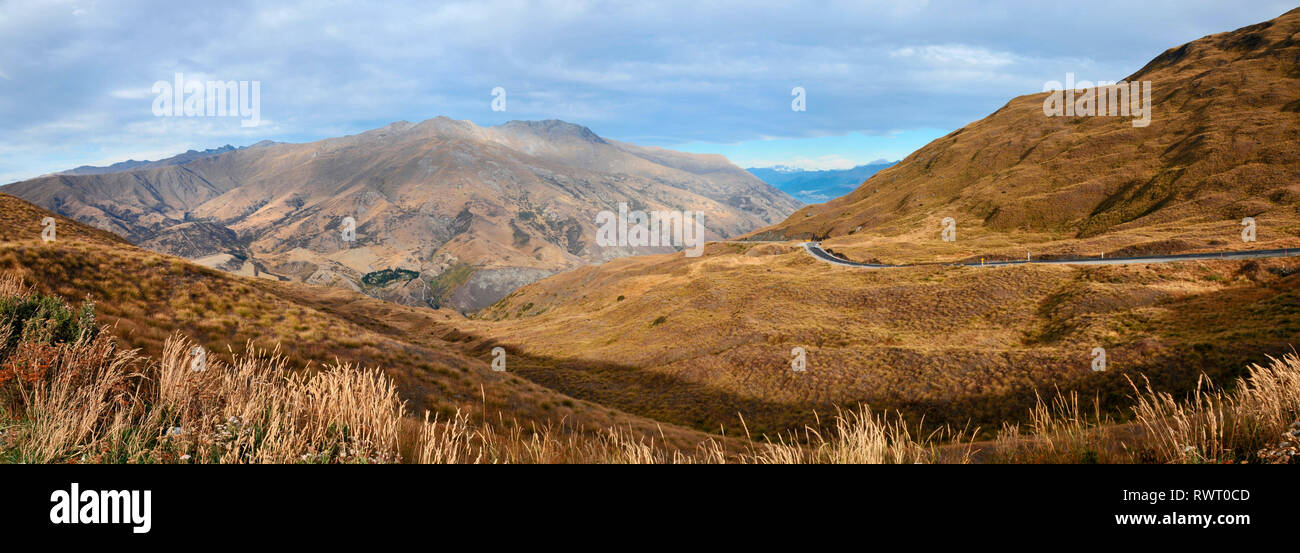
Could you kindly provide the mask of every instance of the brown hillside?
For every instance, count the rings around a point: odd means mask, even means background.
[[[97,315],[128,347],[139,348],[147,355],[158,357],[168,336],[178,331],[200,343],[214,356],[228,358],[229,351],[242,352],[247,343],[264,350],[280,349],[293,366],[322,366],[336,362],[380,368],[395,382],[414,414],[429,410],[446,418],[459,410],[480,419],[485,414],[494,421],[580,426],[595,432],[613,426],[633,429],[643,435],[691,447],[703,440],[701,435],[580,401],[523,380],[511,372],[493,372],[487,363],[455,344],[435,338],[429,331],[433,321],[454,325],[465,320],[453,311],[406,307],[348,291],[237,276],[132,246],[114,235],[58,216],[57,237],[51,244],[40,240],[40,221],[51,214],[13,196],[0,194],[0,273],[15,273],[40,292],[58,295],[70,301],[94,301]]]
[[[926,267],[880,270],[833,267],[787,245],[710,244],[704,257],[693,259],[678,255],[627,258],[562,274],[522,288],[479,315],[485,319],[456,327],[457,331],[502,344],[518,355],[518,374],[564,393],[642,415],[702,429],[736,428],[740,413],[754,433],[796,430],[841,407],[866,402],[875,410],[900,410],[913,421],[964,426],[969,422],[991,432],[1004,421],[1022,420],[1035,403],[1035,389],[1050,397],[1057,388],[1099,397],[1105,409],[1127,407],[1131,390],[1124,377],[1146,374],[1159,389],[1179,393],[1194,389],[1201,373],[1225,383],[1249,363],[1290,352],[1300,337],[1300,260],[1224,261],[1112,266]],[[1091,368],[1093,347],[1106,348],[1109,370],[1095,374]],[[790,363],[795,346],[807,350],[807,372],[794,373]]]
[[[1042,112],[1046,93],[1017,97],[991,115],[935,141],[872,177],[850,195],[823,204],[804,207],[782,223],[752,234],[772,238],[836,237],[831,246],[865,258],[881,255],[893,260],[929,261],[998,252],[1023,259],[1027,245],[1036,252],[1097,255],[1127,245],[1146,242],[1167,251],[1240,246],[1240,219],[1248,216],[1257,219],[1259,247],[1294,243],[1300,232],[1300,45],[1300,10],[1294,10],[1274,20],[1196,40],[1161,54],[1127,80],[1153,82],[1153,113],[1149,127],[1133,127],[1132,117],[1048,117]],[[954,217],[958,226],[958,243],[936,247],[943,217]],[[916,245],[904,249],[884,242]]]

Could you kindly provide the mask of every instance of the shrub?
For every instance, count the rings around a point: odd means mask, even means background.
[[[99,332],[96,322],[93,303],[87,302],[75,309],[61,298],[35,293],[10,280],[0,285],[8,294],[0,295],[0,384],[18,375],[25,375],[30,379],[39,377],[39,368],[13,356],[21,343],[28,343],[34,346],[51,346],[95,340]]]

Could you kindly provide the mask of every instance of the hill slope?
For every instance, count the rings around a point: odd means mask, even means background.
[[[981,252],[1009,250],[1023,259],[1026,249],[1008,244],[1043,244],[1033,250],[1097,254],[1123,245],[1147,242],[1166,250],[1189,250],[1237,242],[1243,216],[1257,219],[1259,243],[1295,238],[1300,232],[1300,48],[1300,10],[1294,10],[1271,21],[1206,37],[1166,51],[1126,80],[1152,82],[1153,113],[1149,127],[1134,127],[1131,117],[1047,117],[1043,111],[1046,92],[1015,98],[996,112],[927,145],[894,166],[877,173],[849,195],[823,204],[805,207],[781,223],[752,235],[769,238],[832,237],[837,250],[901,260],[955,259]],[[958,230],[958,242],[936,250],[942,218],[954,217]]]
[[[610,426],[629,428],[643,435],[693,448],[705,436],[581,401],[518,378],[512,371],[494,372],[486,359],[490,345],[440,339],[429,331],[436,323],[452,329],[466,321],[453,311],[409,307],[371,298],[355,292],[238,276],[132,246],[116,235],[56,215],[56,241],[42,242],[40,221],[51,214],[16,197],[0,193],[0,273],[15,274],[42,293],[60,296],[72,302],[93,301],[99,319],[126,345],[154,357],[160,356],[167,337],[178,331],[203,345],[213,357],[229,358],[228,351],[243,352],[244,345],[282,352],[293,366],[323,366],[337,362],[380,368],[395,382],[414,414],[428,409],[446,418],[458,411],[495,420],[600,431]]]
[[[1124,378],[1146,374],[1160,390],[1180,394],[1194,389],[1202,372],[1221,384],[1240,374],[1245,366],[1290,352],[1300,332],[1300,258],[1247,261],[1201,261],[1145,265],[1086,266],[1036,265],[994,268],[934,266],[869,271],[828,265],[787,244],[711,244],[703,257],[639,256],[568,272],[525,286],[458,328],[459,332],[499,341],[515,355],[518,374],[567,394],[657,419],[704,429],[739,425],[738,412],[754,433],[796,430],[839,408],[866,402],[875,410],[899,410],[915,422],[996,429],[1005,421],[1021,421],[1035,403],[1035,389],[1050,397],[1057,388],[1099,398],[1103,409],[1125,407],[1132,390]],[[1097,374],[1091,366],[1094,348],[1105,348],[1109,369]],[[792,350],[806,352],[806,372],[792,371]]]

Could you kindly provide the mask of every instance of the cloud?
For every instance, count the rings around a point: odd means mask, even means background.
[[[923,63],[928,65],[950,67],[954,66],[965,67],[999,67],[1009,65],[1016,62],[1017,56],[1007,52],[995,52],[982,48],[959,44],[950,45],[928,45],[916,47],[911,46],[895,49],[888,54],[892,58],[903,59],[913,63]]]
[[[0,121],[6,122],[0,142],[0,175],[38,174],[124,153],[250,143],[263,139],[305,141],[370,129],[397,120],[417,121],[440,115],[491,125],[513,119],[561,118],[588,125],[603,136],[665,147],[691,142],[754,144],[760,137],[807,138],[854,133],[873,135],[897,130],[938,129],[945,133],[998,109],[1009,97],[1040,91],[1043,83],[1071,72],[1092,79],[1121,79],[1166,49],[1186,41],[1275,17],[1290,8],[1270,2],[1226,8],[1219,0],[1186,0],[1174,11],[1158,3],[1098,0],[1081,12],[1025,0],[994,10],[977,1],[795,3],[756,1],[621,3],[491,0],[391,3],[380,10],[364,3],[236,0],[176,8],[173,2],[144,0],[109,4],[26,1],[7,1],[0,20]],[[250,132],[231,120],[159,120],[151,113],[151,85],[180,71],[191,78],[262,81],[262,124]],[[748,152],[748,158],[833,167],[874,154],[834,152],[841,160],[793,148],[784,153]],[[498,85],[508,90],[508,111],[492,112],[490,90]],[[790,90],[799,85],[807,90],[807,112],[792,112]]]
[[[156,94],[152,93],[150,89],[146,88],[139,88],[135,89],[125,89],[110,91],[109,94],[112,98],[130,100],[151,99],[156,97]]]
[[[810,158],[799,156],[776,160],[756,160],[747,165],[751,167],[768,167],[783,166],[796,169],[809,170],[825,170],[848,169],[864,164],[836,155],[826,155],[815,158]]]

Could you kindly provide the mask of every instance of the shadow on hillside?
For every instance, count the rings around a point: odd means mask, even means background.
[[[725,427],[727,436],[743,435],[741,416],[752,437],[798,431],[826,422],[839,409],[853,409],[865,402],[876,412],[899,413],[913,427],[926,434],[944,426],[969,433],[979,428],[978,438],[991,438],[1004,423],[1025,424],[1039,397],[1048,401],[1060,394],[1077,393],[1084,412],[1092,413],[1095,400],[1103,416],[1122,422],[1129,419],[1134,391],[1129,379],[1143,387],[1148,380],[1154,390],[1169,392],[1178,398],[1195,390],[1201,375],[1208,376],[1216,386],[1230,386],[1250,363],[1262,363],[1291,351],[1290,347],[1218,346],[1207,344],[1146,354],[1139,349],[1115,357],[1112,371],[1078,373],[1077,367],[1055,367],[1043,374],[1063,375],[1073,369],[1077,377],[1038,382],[1008,391],[960,395],[946,400],[920,399],[892,396],[887,393],[868,395],[841,403],[819,402],[793,403],[742,396],[682,378],[617,363],[527,355],[511,345],[445,328],[440,339],[463,346],[466,353],[490,362],[492,348],[500,346],[508,352],[508,371],[531,381],[573,397],[660,421],[714,433]]]

